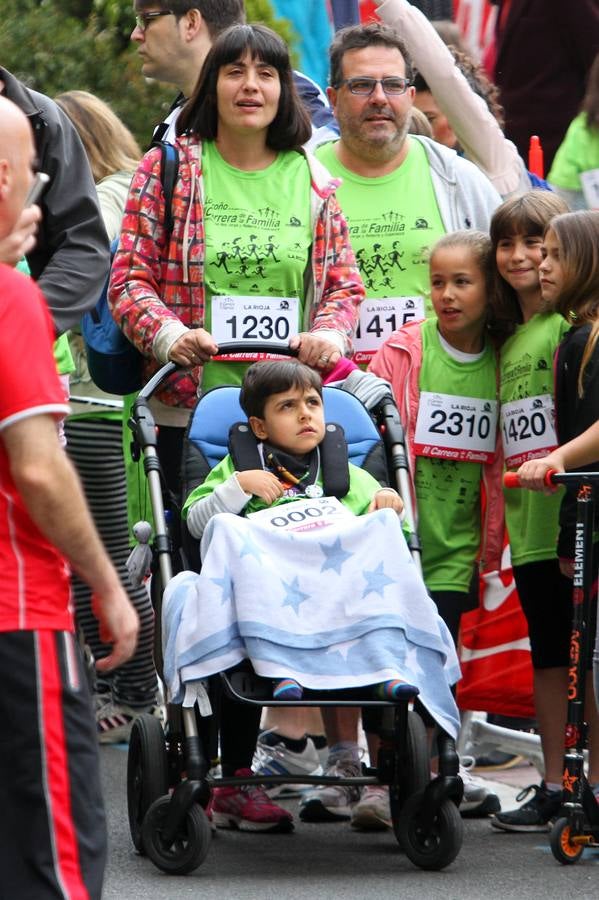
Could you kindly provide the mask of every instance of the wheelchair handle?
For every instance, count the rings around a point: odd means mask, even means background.
[[[288,343],[276,341],[265,341],[261,342],[253,341],[228,341],[219,343],[219,354],[270,353],[296,358],[299,350],[290,348]],[[143,387],[139,393],[139,398],[149,399],[165,379],[176,371],[185,369],[184,367],[172,362],[168,362],[155,373]]]

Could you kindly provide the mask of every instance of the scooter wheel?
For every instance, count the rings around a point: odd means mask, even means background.
[[[443,800],[429,829],[423,828],[421,820],[421,813],[424,795],[424,791],[419,791],[408,798],[401,812],[397,829],[398,841],[413,864],[424,870],[438,871],[444,868],[454,860],[460,851],[463,840],[463,824],[459,811],[453,802],[448,799]]]
[[[189,807],[173,841],[169,843],[163,839],[163,830],[170,803],[170,797],[164,796],[155,801],[147,811],[142,828],[142,837],[147,856],[157,868],[171,875],[184,875],[194,870],[204,861],[211,844],[211,828],[203,809],[196,803]]]
[[[563,865],[572,865],[580,859],[585,845],[573,843],[571,839],[571,828],[569,820],[565,817],[558,818],[552,828],[550,835],[550,846],[555,859]]]

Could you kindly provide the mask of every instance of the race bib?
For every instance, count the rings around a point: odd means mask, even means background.
[[[278,341],[287,345],[290,338],[298,334],[299,314],[299,299],[295,298],[248,296],[221,296],[213,296],[211,303],[211,333],[217,344],[226,341],[260,342],[269,341]],[[215,360],[224,361],[228,360],[241,361],[272,358],[271,354],[225,354],[214,357]]]
[[[353,342],[355,351],[354,359],[357,364],[369,362],[386,339],[396,330],[408,322],[425,318],[425,309],[424,298],[420,296],[405,296],[401,297],[366,299],[360,304],[360,315],[359,322]]]
[[[501,429],[506,467],[511,468],[517,467],[526,461],[544,456],[557,447],[557,438],[555,428],[555,414],[553,398],[548,394],[503,403],[501,409]]]
[[[491,462],[495,455],[496,434],[498,411],[498,401],[428,392],[421,392],[416,427],[414,448],[416,455],[450,460],[483,463]]]
[[[247,518],[254,520],[261,525],[277,531],[302,532],[325,528],[338,523],[344,519],[354,515],[335,497],[321,497],[319,498],[304,498],[248,514]]]

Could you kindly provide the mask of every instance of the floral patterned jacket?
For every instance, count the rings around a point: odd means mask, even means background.
[[[168,348],[186,329],[204,326],[204,200],[200,141],[184,135],[176,143],[179,154],[179,170],[172,203],[173,229],[168,242],[164,226],[165,207],[160,176],[161,152],[155,148],[146,153],[133,177],[125,210],[118,248],[113,262],[108,297],[113,316],[127,337],[146,358],[144,377],[148,378],[159,366],[167,361]],[[322,332],[348,356],[352,351],[352,338],[358,319],[359,306],[365,294],[349,239],[347,224],[334,195],[339,184],[315,158],[305,153],[311,176],[311,199],[313,238],[306,291],[304,330]],[[177,372],[167,380],[156,397],[168,405],[190,408],[195,404],[200,368],[188,372]]]

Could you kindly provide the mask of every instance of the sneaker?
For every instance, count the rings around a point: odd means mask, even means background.
[[[477,757],[472,767],[473,771],[498,771],[510,769],[526,762],[523,756],[511,754],[500,751],[493,751],[486,755]]]
[[[525,799],[532,790],[534,793],[533,797],[519,808],[494,815],[491,820],[492,826],[501,830],[517,832],[546,832],[550,831],[552,821],[560,812],[562,793],[560,789],[548,790],[544,781],[539,785],[531,785],[521,791],[515,799],[519,802]]]
[[[491,814],[498,813],[501,809],[500,797],[491,790],[483,779],[471,774],[470,767],[460,764],[459,773],[463,783],[464,789],[463,797],[459,807],[459,811],[463,817],[470,818],[486,817]]]
[[[269,730],[261,733],[258,738],[252,767],[256,774],[265,775],[306,775],[317,776],[323,774],[318,753],[311,738],[307,738],[306,748],[301,752],[295,752],[287,746],[276,731]],[[306,785],[274,785],[265,789],[266,794],[272,798],[283,792],[288,796],[298,793]]]
[[[102,706],[98,705],[96,709],[96,720],[98,739],[101,744],[107,744],[125,742],[129,741],[132,726],[135,719],[145,712],[155,716],[163,723],[165,717],[164,708],[160,705],[136,709],[123,704],[115,704],[111,699],[107,699]]]
[[[260,786],[252,784],[237,786],[217,787],[213,789],[212,810],[212,820],[217,828],[236,828],[242,831],[259,832],[289,832],[293,830],[293,819],[290,812],[273,803]],[[248,777],[253,773],[248,769],[241,769],[234,774],[239,777]]]
[[[350,819],[353,807],[360,800],[361,790],[359,786],[331,785],[324,785],[306,791],[301,801],[299,815],[301,820],[307,822],[323,822],[338,821]],[[360,763],[350,757],[344,756],[337,757],[331,756],[324,774],[328,776],[349,777],[358,777],[362,774]]]
[[[353,806],[350,823],[353,828],[360,830],[368,830],[377,831],[389,829],[392,825],[388,787],[380,785],[367,785],[363,790],[360,800]]]
[[[319,758],[319,762],[323,772],[328,762],[329,754],[329,749],[326,737],[324,734],[318,734],[316,735],[307,735],[308,738],[312,740],[316,749]]]

